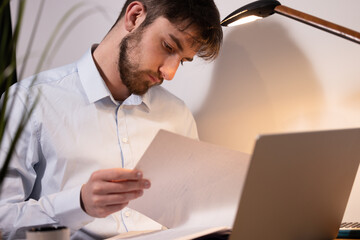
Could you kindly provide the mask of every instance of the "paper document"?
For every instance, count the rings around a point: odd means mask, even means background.
[[[145,191],[142,197],[130,202],[129,207],[155,220],[170,229],[160,232],[154,233],[153,239],[162,236],[172,240],[187,235],[191,235],[199,231],[204,231],[209,228],[231,227],[235,217],[249,161],[249,155],[236,151],[188,138],[161,130],[156,136],[135,168],[143,171],[144,178],[151,180],[151,188]],[[147,234],[145,239],[152,239],[152,234]]]

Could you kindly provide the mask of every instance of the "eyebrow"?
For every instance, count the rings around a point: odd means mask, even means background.
[[[169,34],[169,35],[171,38],[175,43],[180,50],[183,51],[183,48],[178,38],[176,38],[173,34]]]
[[[175,43],[182,53],[183,50],[183,47],[179,39],[172,34],[169,34],[170,37]],[[186,58],[186,60],[190,62],[193,61],[193,58]]]

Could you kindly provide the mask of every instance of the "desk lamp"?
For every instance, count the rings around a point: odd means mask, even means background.
[[[273,0],[258,0],[242,7],[238,9],[229,15],[221,21],[221,26],[233,26],[249,22],[269,16],[273,14],[273,13],[277,13],[309,25],[336,35],[354,42],[360,44],[360,33],[347,28],[341,26],[316,17],[296,10],[282,5],[279,1]]]

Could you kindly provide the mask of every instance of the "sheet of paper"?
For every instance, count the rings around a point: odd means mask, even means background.
[[[144,191],[144,195],[140,198],[130,202],[129,207],[136,210],[169,228],[184,229],[203,229],[215,227],[232,227],[249,162],[249,155],[185,137],[161,130],[157,135],[135,168],[143,171],[144,177],[150,179],[152,185],[150,189]]]
[[[219,227],[208,229],[210,228],[202,227],[198,227],[182,226],[172,229],[164,230],[159,232],[149,233],[143,233],[142,235],[128,238],[124,238],[120,235],[106,240],[121,240],[125,239],[130,240],[157,240],[161,239],[174,240],[186,240],[193,239],[199,237],[216,232],[223,230],[230,229],[226,227]]]

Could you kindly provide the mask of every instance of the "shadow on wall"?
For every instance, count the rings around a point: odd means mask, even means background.
[[[255,23],[227,29],[228,33],[225,37],[221,53],[215,64],[210,89],[202,107],[194,115],[197,122],[200,139],[209,142],[241,151],[251,153],[255,138],[259,133],[279,132],[312,129],[320,123],[324,102],[322,91],[310,62],[289,36],[284,28],[278,22],[265,22]]]

